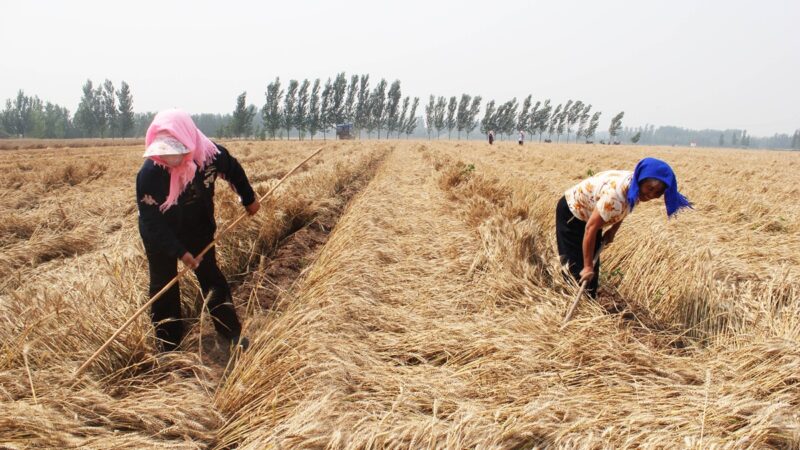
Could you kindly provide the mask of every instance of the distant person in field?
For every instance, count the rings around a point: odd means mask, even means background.
[[[519,138],[518,143],[520,146],[523,145],[524,141],[524,132],[521,130],[519,130]]]
[[[495,137],[494,131],[492,130],[491,129],[488,133],[488,141],[490,145],[492,145],[494,141]]]
[[[599,173],[568,189],[558,202],[556,210],[556,233],[558,249],[562,264],[566,264],[572,276],[580,283],[587,281],[586,291],[593,299],[597,293],[600,262],[594,263],[594,257],[602,242],[607,246],[612,243],[623,220],[639,202],[646,202],[663,196],[669,218],[683,208],[691,207],[691,203],[679,192],[676,177],[671,167],[665,162],[652,158],[645,158],[638,162],[634,171],[612,170]]]
[[[202,258],[194,256],[213,240],[216,230],[214,211],[215,180],[219,177],[227,181],[238,195],[247,212],[252,215],[258,212],[260,205],[241,165],[224,147],[214,143],[197,128],[188,114],[179,110],[168,110],[157,113],[146,134],[144,162],[136,178],[136,195],[139,212],[139,229],[148,261],[150,278],[149,291],[151,298],[177,275],[177,259],[194,270],[209,308],[216,330],[234,345],[248,346],[249,341],[241,335],[241,328],[226,279],[218,267],[213,246]],[[161,348],[170,352],[178,347],[184,334],[184,325],[181,319],[180,287],[176,284],[152,305],[151,316]]]

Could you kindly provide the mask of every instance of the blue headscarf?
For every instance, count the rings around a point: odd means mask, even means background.
[[[668,217],[670,217],[683,208],[692,208],[692,204],[683,195],[678,192],[677,182],[676,177],[672,169],[666,162],[653,158],[648,157],[641,160],[636,166],[629,189],[627,199],[631,212],[638,201],[639,191],[639,184],[644,180],[648,178],[653,178],[662,181],[666,187],[664,194],[664,199]]]

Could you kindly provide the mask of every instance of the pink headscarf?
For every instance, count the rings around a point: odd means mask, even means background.
[[[202,133],[196,126],[189,115],[184,111],[176,109],[160,111],[154,118],[146,133],[145,147],[149,146],[157,136],[165,134],[173,137],[182,143],[189,151],[190,157],[185,157],[182,163],[176,167],[167,166],[158,156],[149,157],[155,162],[166,168],[170,174],[170,189],[166,200],[160,207],[161,212],[165,211],[177,203],[178,198],[192,180],[198,167],[202,170],[208,164],[213,161],[219,151],[213,142]]]

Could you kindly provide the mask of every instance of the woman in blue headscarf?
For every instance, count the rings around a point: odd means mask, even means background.
[[[663,196],[668,217],[672,216],[684,207],[691,207],[691,203],[678,192],[677,179],[672,169],[666,162],[653,158],[643,158],[636,166],[634,172],[618,170],[601,172],[568,189],[558,203],[556,210],[556,231],[559,254],[562,263],[567,265],[572,276],[581,283],[587,282],[586,291],[591,297],[596,297],[598,284],[599,258],[594,258],[602,243],[608,245],[613,241],[622,221],[639,202],[646,202]]]

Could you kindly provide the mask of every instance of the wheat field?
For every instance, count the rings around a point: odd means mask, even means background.
[[[260,212],[222,238],[217,253],[251,344],[247,352],[231,356],[202,312],[202,299],[193,277],[182,280],[183,307],[191,330],[177,353],[157,354],[150,321],[142,316],[76,381],[71,375],[147,298],[147,267],[137,230],[134,179],[141,162],[141,146],[0,150],[0,389],[0,448],[277,448],[346,449],[425,448],[437,449],[632,448],[800,448],[800,220],[799,153],[676,148],[496,142],[391,140],[342,142],[225,142],[241,162],[257,192],[264,194],[288,171],[321,145],[325,149],[265,201]],[[592,173],[610,169],[631,169],[644,155],[665,159],[676,169],[681,190],[696,206],[667,221],[662,202],[642,204],[626,219],[614,243],[603,254],[600,296],[580,303],[575,318],[562,330],[561,321],[578,288],[564,280],[555,250],[554,207],[565,189]],[[243,211],[230,189],[217,187],[217,220],[221,227]]]

